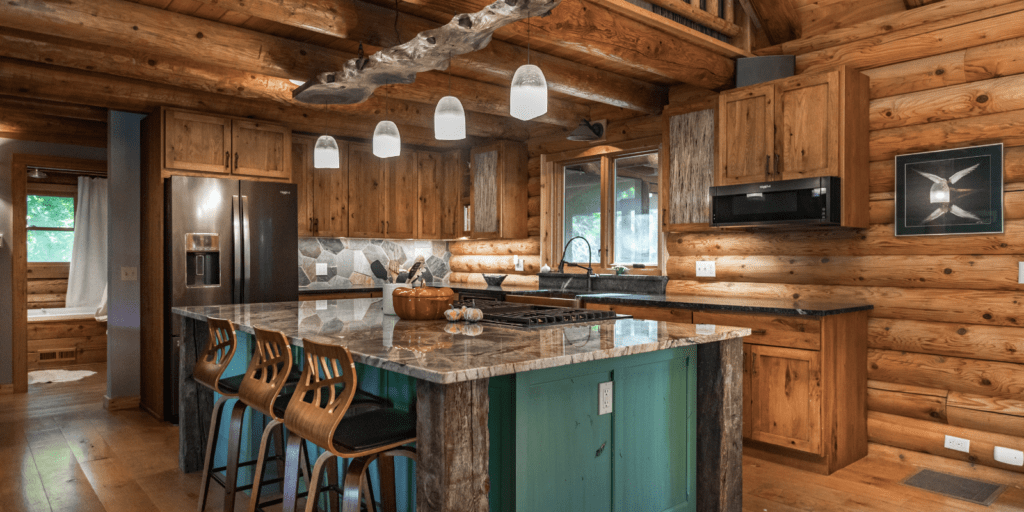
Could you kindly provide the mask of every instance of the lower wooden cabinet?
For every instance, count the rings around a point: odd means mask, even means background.
[[[751,361],[750,377],[751,382],[750,435],[751,439],[822,456],[822,385],[820,352],[758,345],[750,345]]]
[[[753,333],[744,339],[743,412],[744,453],[825,474],[829,474],[867,455],[866,415],[867,311],[821,316],[777,315],[619,305],[587,304],[587,308],[609,310],[639,319],[687,323],[749,327]]]

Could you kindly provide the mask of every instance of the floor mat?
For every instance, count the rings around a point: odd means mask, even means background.
[[[925,469],[913,475],[904,481],[904,484],[945,495],[954,498],[982,505],[988,506],[1004,491],[1007,486],[956,476]]]
[[[28,384],[41,383],[52,383],[76,381],[97,374],[93,371],[83,370],[71,371],[57,369],[59,370],[45,370],[33,371],[28,373]]]

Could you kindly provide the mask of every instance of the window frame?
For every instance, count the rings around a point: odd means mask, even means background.
[[[73,213],[72,226],[69,228],[45,227],[36,227],[29,225],[26,218],[26,262],[29,264],[38,264],[59,263],[68,264],[71,262],[57,261],[30,261],[27,259],[28,247],[28,234],[33,231],[70,232],[74,233],[75,228],[74,224],[77,217],[77,190],[65,190],[65,187],[51,187],[39,186],[35,187],[29,186],[26,195],[26,201],[31,196],[54,197],[62,197],[71,198],[73,203]]]
[[[614,161],[619,158],[654,152],[659,158],[658,186],[654,190],[661,202],[662,159],[661,142],[659,137],[611,146],[601,146],[581,151],[542,156],[542,163],[547,169],[547,180],[551,194],[546,202],[542,197],[542,204],[548,205],[550,209],[546,216],[542,210],[542,239],[551,240],[543,249],[542,260],[555,270],[560,260],[565,241],[564,236],[564,168],[569,165],[600,160],[601,200],[601,234],[600,247],[595,247],[595,259],[593,266],[595,273],[614,273],[614,234],[615,204]],[[628,273],[636,275],[662,275],[665,262],[664,242],[659,209],[658,230],[658,260],[656,265],[640,269],[629,268]],[[582,273],[586,271],[575,267],[566,267],[565,273]]]

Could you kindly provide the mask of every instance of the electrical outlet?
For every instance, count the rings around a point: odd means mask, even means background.
[[[1014,449],[997,446],[994,449],[994,459],[998,462],[1010,465],[1019,466],[1024,466],[1024,452]]]
[[[1018,279],[1018,283],[1020,284],[1024,284],[1024,261],[1020,262],[1019,261]]]
[[[326,276],[328,273],[328,267],[327,263],[316,263],[316,276]]]
[[[699,335],[708,335],[715,334],[716,330],[716,324],[696,324],[696,333]]]
[[[611,381],[599,383],[599,415],[611,414],[613,410],[613,382]]]
[[[514,265],[514,269],[517,271],[523,271],[524,269],[524,260],[517,255],[513,255]]]
[[[715,277],[716,275],[715,261],[696,261],[696,277]]]
[[[315,309],[318,311],[322,310],[326,310],[328,307],[328,301],[326,300],[316,300],[315,303]]]
[[[945,448],[962,452],[969,453],[970,440],[966,439],[960,438],[954,436],[946,435],[944,444]]]
[[[138,278],[137,273],[137,267],[121,267],[121,281],[137,281]]]

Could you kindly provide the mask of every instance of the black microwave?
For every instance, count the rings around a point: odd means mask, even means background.
[[[836,177],[817,177],[737,185],[710,187],[711,226],[765,226],[795,224],[800,225],[840,225],[840,179]]]

